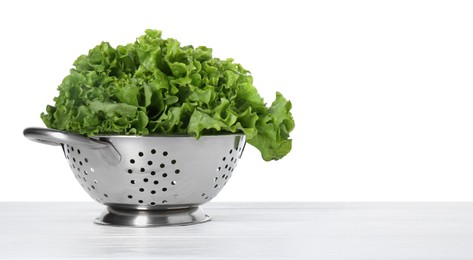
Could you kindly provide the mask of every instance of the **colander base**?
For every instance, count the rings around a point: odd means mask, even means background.
[[[169,226],[176,225],[189,225],[201,223],[209,221],[211,217],[203,212],[203,210],[199,207],[192,207],[180,209],[158,210],[137,210],[117,208],[108,206],[102,213],[93,223],[103,225],[137,227]]]

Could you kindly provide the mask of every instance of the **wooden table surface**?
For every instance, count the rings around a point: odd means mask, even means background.
[[[454,202],[450,203],[311,203],[211,203],[204,205],[205,211],[213,217],[212,221],[198,225],[149,228],[132,228],[101,226],[92,222],[105,207],[95,202],[8,203],[4,202],[0,204],[0,259],[210,259],[416,259],[473,259],[473,203]]]

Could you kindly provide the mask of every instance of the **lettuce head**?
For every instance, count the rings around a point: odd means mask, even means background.
[[[88,136],[108,134],[133,135],[174,135],[178,134],[192,135],[198,138],[203,135],[229,133],[245,133],[248,142],[259,150],[264,160],[277,160],[290,153],[292,142],[289,135],[295,126],[291,111],[291,102],[285,99],[281,93],[277,92],[273,103],[268,107],[255,87],[250,72],[231,59],[222,60],[212,56],[212,49],[205,47],[181,46],[177,39],[163,39],[159,30],[146,30],[145,34],[137,38],[135,42],[114,48],[107,42],[103,42],[89,51],[87,55],[80,55],[74,63],[74,67],[58,87],[59,95],[54,98],[55,105],[48,105],[41,117],[47,127]]]

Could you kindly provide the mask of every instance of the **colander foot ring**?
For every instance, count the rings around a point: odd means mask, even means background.
[[[117,226],[140,227],[166,226],[177,225],[189,225],[201,223],[209,221],[211,217],[203,212],[203,210],[199,207],[193,207],[177,209],[155,210],[143,210],[125,209],[112,207],[108,206],[94,222],[96,224]]]

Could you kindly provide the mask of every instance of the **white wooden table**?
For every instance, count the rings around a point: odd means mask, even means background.
[[[473,259],[473,203],[208,203],[203,208],[214,218],[211,222],[190,226],[147,228],[130,228],[101,226],[91,223],[104,207],[95,202],[73,203],[57,203],[0,203],[0,259],[210,259],[383,259]]]

